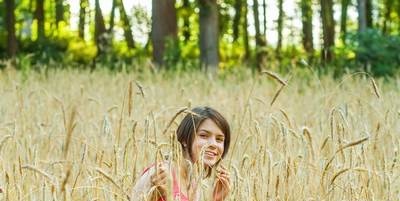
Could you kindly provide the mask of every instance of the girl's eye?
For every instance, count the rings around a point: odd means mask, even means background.
[[[224,139],[222,138],[217,138],[217,142],[224,142]]]

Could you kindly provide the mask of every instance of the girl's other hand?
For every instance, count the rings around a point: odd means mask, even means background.
[[[229,173],[225,167],[221,165],[222,166],[218,166],[216,170],[216,181],[213,193],[213,201],[221,201],[225,199],[228,195],[230,190],[230,177]]]

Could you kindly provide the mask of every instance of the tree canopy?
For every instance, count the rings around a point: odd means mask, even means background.
[[[111,69],[119,69],[118,65],[152,61],[157,68],[170,69],[182,68],[187,69],[210,69],[251,68],[257,71],[270,70],[287,71],[293,68],[305,66],[329,69],[339,74],[349,70],[365,70],[377,75],[390,75],[400,70],[400,1],[390,0],[343,0],[339,1],[325,0],[303,0],[293,1],[294,9],[290,10],[286,1],[246,0],[230,0],[226,1],[206,0],[152,0],[152,9],[151,13],[141,6],[126,7],[124,0],[113,0],[110,12],[102,10],[101,1],[80,0],[78,5],[71,5],[71,1],[59,0],[0,0],[0,9],[3,15],[0,21],[0,56],[2,60],[11,59],[18,69],[23,63],[39,69],[45,64],[53,63],[80,68],[97,68],[101,64]],[[77,14],[71,13],[72,6],[81,8]],[[278,36],[274,42],[273,35]]]

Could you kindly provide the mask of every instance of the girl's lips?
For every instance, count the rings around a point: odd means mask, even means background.
[[[210,151],[205,151],[205,155],[207,155],[213,157],[217,156],[217,153]]]

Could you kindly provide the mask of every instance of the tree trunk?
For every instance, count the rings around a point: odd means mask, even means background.
[[[373,16],[372,18],[373,13],[372,12],[373,8],[372,4],[372,0],[367,0],[365,1],[366,3],[366,14],[367,28],[372,28],[373,26]]]
[[[55,4],[56,16],[55,15],[56,23],[56,27],[58,27],[59,22],[63,21],[64,19],[64,9],[63,0],[56,0]]]
[[[84,39],[85,33],[85,23],[86,9],[88,6],[88,0],[80,0],[80,8],[79,17],[78,32],[80,38],[83,39]]]
[[[14,58],[16,54],[17,50],[17,42],[15,32],[15,14],[14,12],[15,8],[15,4],[14,0],[5,0],[5,20],[7,32],[7,54],[9,58]]]
[[[233,21],[233,41],[236,42],[239,37],[240,23],[241,16],[242,12],[242,1],[244,0],[235,0],[234,6],[235,12],[234,18]]]
[[[346,44],[346,40],[345,39],[347,32],[347,12],[350,1],[351,0],[342,0],[341,3],[341,14],[340,31],[340,36],[343,43],[344,44]]]
[[[121,18],[123,22],[123,26],[125,39],[128,47],[131,49],[135,48],[135,44],[133,38],[132,32],[131,30],[131,26],[128,15],[127,15],[123,2],[123,0],[120,0],[119,4],[120,8],[120,12]]]
[[[201,64],[206,70],[212,73],[216,72],[219,64],[219,37],[218,15],[217,0],[199,0],[200,11],[199,15],[200,35],[199,40],[200,38],[200,58]]]
[[[183,0],[183,2],[182,9],[184,10],[183,23],[183,28],[182,26],[183,32],[184,42],[187,43],[190,39],[191,34],[190,21],[189,21],[191,13],[190,9],[190,5],[189,0]]]
[[[312,56],[312,55],[314,51],[313,42],[313,38],[312,13],[313,15],[312,6],[312,1],[310,0],[301,0],[302,23],[302,29],[303,35],[302,40],[305,51],[309,54],[307,55]]]
[[[254,19],[256,47],[256,60],[257,68],[260,72],[262,69],[262,65],[263,65],[265,61],[265,57],[266,53],[264,49],[266,45],[266,42],[260,32],[260,26],[259,17],[258,6],[259,8],[258,0],[253,0],[253,11]]]
[[[359,27],[358,28],[359,32],[362,32],[366,30],[367,26],[366,8],[366,0],[357,0],[358,16],[358,23]]]
[[[112,6],[110,16],[110,21],[109,25],[108,32],[111,36],[111,38],[112,38],[114,26],[115,24],[115,11],[117,4],[117,0],[112,0]]]
[[[321,0],[321,16],[322,20],[323,36],[323,50],[321,55],[324,62],[329,62],[333,60],[334,56],[333,48],[334,46],[334,34],[335,34],[334,30],[335,24],[333,16],[333,4],[332,0]]]
[[[267,13],[266,15],[267,9],[266,0],[263,0],[263,34],[265,38],[267,36],[266,32],[267,34],[267,22],[266,24],[267,20]]]
[[[400,33],[400,3],[397,4],[397,10],[396,8],[397,14],[397,18],[398,22],[397,20],[398,29],[397,32]]]
[[[45,27],[44,20],[45,22],[44,9],[44,0],[37,0],[36,3],[36,7],[35,16],[37,20],[37,31],[38,39],[39,43],[45,39]]]
[[[175,0],[152,0],[152,34],[153,56],[154,61],[159,65],[163,65],[164,56],[167,40],[177,40],[177,19],[175,5]]]
[[[386,0],[384,5],[385,9],[384,17],[383,20],[383,24],[382,31],[385,35],[386,34],[390,33],[391,22],[391,18],[390,15],[392,11],[392,9],[394,2],[393,0]]]
[[[278,56],[279,57],[281,50],[282,44],[282,40],[283,22],[284,15],[283,8],[283,0],[278,0],[278,8],[279,12],[278,16],[277,25],[278,38],[277,43],[276,52]]]
[[[105,52],[107,47],[107,42],[106,29],[104,20],[101,9],[99,4],[99,0],[95,0],[95,30],[94,32],[96,45],[98,50],[98,54],[96,55],[99,55]]]
[[[256,40],[261,36],[260,29],[259,13],[258,6],[259,8],[258,0],[253,0],[253,14],[254,20],[255,34]]]
[[[397,33],[400,33],[400,3],[397,3],[396,11],[397,15]]]
[[[247,16],[248,12],[248,5],[247,0],[244,3],[243,18],[244,16],[243,31],[243,43],[245,51],[244,56],[244,58],[246,61],[249,60],[250,56],[249,36],[248,29],[248,20]]]

